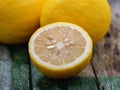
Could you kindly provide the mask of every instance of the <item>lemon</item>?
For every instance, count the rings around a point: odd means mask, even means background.
[[[41,72],[46,76],[57,79],[61,79],[70,77],[75,75],[82,71],[89,63],[91,59],[92,54],[92,50],[93,46],[92,41],[90,37],[85,30],[84,30],[80,27],[76,25],[69,23],[61,22],[56,23],[50,24],[39,29],[34,33],[30,39],[29,44],[29,51],[30,57],[33,63],[38,69]]]
[[[103,38],[107,31],[108,31],[111,19],[111,14],[109,5],[107,1],[108,0],[49,0],[46,2],[41,14],[41,21],[40,19],[41,26],[42,26],[55,22],[70,22],[78,25],[82,27],[88,32],[92,39],[95,45],[99,40]]]
[[[11,44],[22,43],[28,41],[29,38],[34,31],[38,28],[39,28],[39,24],[40,14],[43,6],[46,0],[0,0],[0,42],[3,43]]]

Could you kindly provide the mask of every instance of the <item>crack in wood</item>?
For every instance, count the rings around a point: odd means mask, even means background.
[[[95,76],[95,80],[98,90],[100,90],[100,83],[96,72],[92,61],[90,62],[93,70],[93,72]]]

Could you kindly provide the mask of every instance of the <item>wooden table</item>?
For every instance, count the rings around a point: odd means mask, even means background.
[[[63,80],[56,80],[45,77],[40,73],[38,71],[32,64],[29,58],[27,48],[27,44],[21,45],[6,45],[0,44],[0,90],[120,90],[120,0],[109,0],[110,6],[111,4],[112,16],[112,21],[109,32],[107,34],[101,41],[94,46],[94,52],[93,57],[91,62],[86,68],[83,72],[76,76],[72,78]]]

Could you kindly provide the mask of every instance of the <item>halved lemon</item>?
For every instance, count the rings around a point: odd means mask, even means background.
[[[39,29],[34,33],[30,39],[29,44],[29,51],[30,57],[33,63],[38,69],[41,72],[46,76],[54,78],[59,79],[67,78],[75,75],[82,71],[89,63],[91,59],[92,53],[93,44],[91,39],[90,37],[84,29],[76,25],[69,23],[62,22],[58,22],[56,23],[50,24]]]

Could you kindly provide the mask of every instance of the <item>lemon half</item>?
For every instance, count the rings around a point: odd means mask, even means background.
[[[75,75],[82,71],[89,63],[91,59],[92,54],[92,50],[93,46],[92,41],[88,34],[80,27],[70,23],[58,22],[59,23],[54,23],[43,27],[37,30],[32,36],[29,42],[29,51],[30,57],[33,63],[38,69],[41,72],[46,76],[58,79],[67,78]]]

